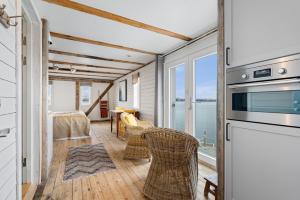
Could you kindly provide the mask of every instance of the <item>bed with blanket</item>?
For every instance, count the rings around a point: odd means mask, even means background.
[[[90,121],[87,117],[84,112],[80,111],[76,111],[78,112],[53,112],[49,113],[49,118],[53,125],[53,138],[56,139],[73,139],[85,137],[88,137],[90,133]]]

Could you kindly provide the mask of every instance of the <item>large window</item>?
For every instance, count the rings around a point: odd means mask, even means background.
[[[200,146],[199,151],[201,153],[214,158],[216,157],[216,107],[217,85],[217,54],[214,54],[203,57],[194,60],[194,100],[195,104],[194,109],[194,134],[196,138],[200,141]]]
[[[135,73],[137,74],[134,74],[132,78],[133,88],[133,106],[135,109],[139,109],[140,107],[140,80],[139,73]]]
[[[82,83],[84,84],[81,84],[80,89],[80,104],[84,106],[92,104],[91,103],[91,84],[85,83],[87,84]]]

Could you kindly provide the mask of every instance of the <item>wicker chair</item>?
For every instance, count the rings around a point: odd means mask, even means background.
[[[136,122],[136,125],[133,125],[129,124],[125,118],[128,113],[123,112],[120,117],[122,122],[125,126],[125,136],[127,139],[127,144],[125,149],[123,158],[126,159],[150,159],[151,155],[148,147],[144,138],[141,137],[142,133],[145,129],[153,127],[152,123],[148,121],[142,121],[135,118]]]
[[[151,153],[152,155],[152,162],[148,173],[143,191],[148,198],[155,200],[192,200],[196,199],[198,175],[198,158],[197,150],[199,146],[199,142],[195,138],[190,135],[170,129],[160,128],[153,128],[145,130],[142,136],[145,137]]]

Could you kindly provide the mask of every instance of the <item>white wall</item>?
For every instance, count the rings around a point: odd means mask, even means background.
[[[91,104],[97,99],[108,86],[110,84],[106,83],[92,83],[92,97]],[[89,115],[88,118],[91,120],[100,120],[109,119],[107,118],[101,118],[100,113],[100,108],[99,104],[98,104]],[[92,105],[87,105],[89,106],[80,106],[80,110],[87,111],[87,109]],[[106,94],[102,99],[103,100],[109,100],[109,94]],[[107,92],[109,93],[111,91]]]
[[[52,103],[50,107],[49,105],[49,110],[53,111],[54,112],[63,112],[76,111],[75,102],[76,91],[75,93],[76,86],[74,81],[53,81],[52,88]]]
[[[61,112],[76,111],[76,85],[75,81],[58,81],[54,80],[52,86],[52,104],[49,106],[49,110],[55,112]],[[92,104],[108,86],[108,83],[92,83],[92,94],[91,104],[89,105],[84,106],[80,106],[80,110],[85,111],[89,108]],[[100,109],[99,105],[97,105],[88,117],[91,120],[100,120],[109,119],[107,118],[101,118],[100,113]],[[110,96],[108,94],[104,96],[102,100],[108,100]]]
[[[141,118],[149,120],[154,121],[155,98],[155,62],[152,62],[152,63],[146,66],[135,72],[133,73],[139,72],[140,74],[140,108],[139,110],[141,114]],[[133,108],[133,94],[132,77],[132,73],[114,82],[114,86],[113,88],[115,92],[115,96],[110,96],[115,100],[110,103],[114,106],[121,106],[127,108]],[[127,101],[125,102],[120,102],[119,99],[119,93],[118,95],[119,82],[125,79],[127,79]]]

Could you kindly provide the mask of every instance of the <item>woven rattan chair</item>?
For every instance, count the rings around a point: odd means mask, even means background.
[[[148,173],[143,191],[148,198],[155,200],[192,200],[196,199],[198,175],[198,157],[197,151],[199,143],[195,138],[190,135],[170,129],[155,128],[144,130],[143,136],[146,140],[152,155],[152,162]]]
[[[123,158],[126,159],[150,159],[151,155],[147,144],[144,138],[142,138],[142,132],[148,128],[152,128],[153,124],[151,122],[147,121],[143,121],[136,119],[136,125],[132,125],[127,122],[125,118],[128,113],[123,112],[120,117],[122,122],[125,126],[125,136],[127,139],[127,144],[125,149]]]

